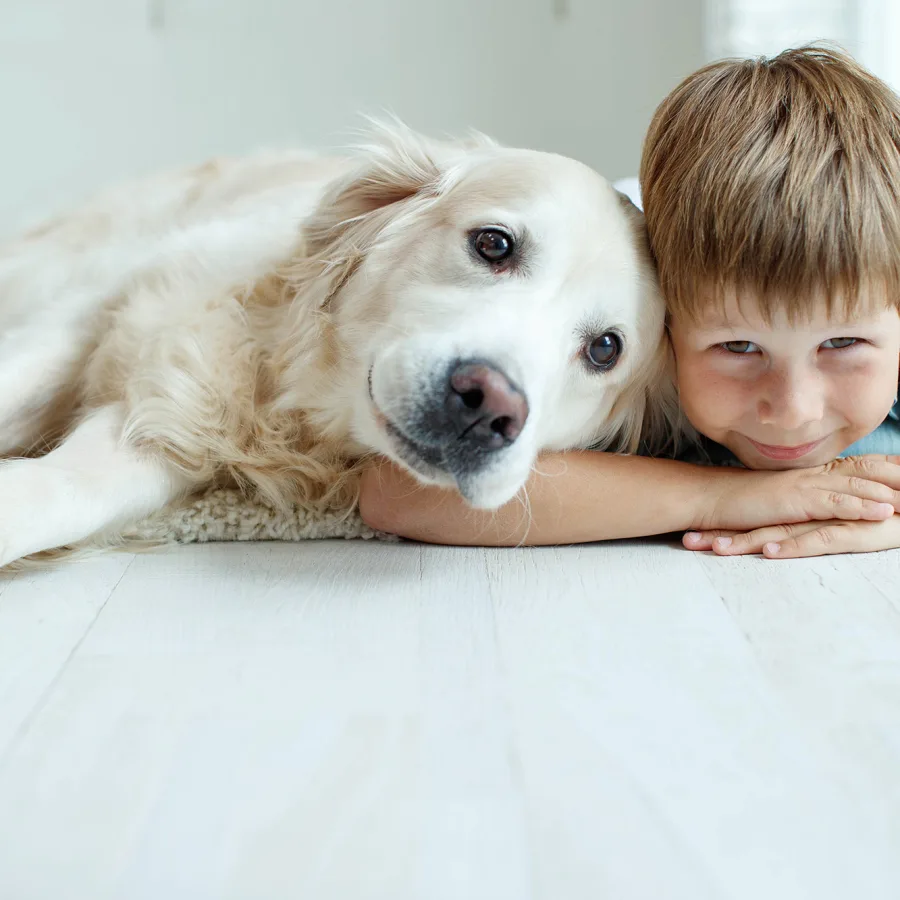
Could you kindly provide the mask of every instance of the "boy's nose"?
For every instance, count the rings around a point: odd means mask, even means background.
[[[773,373],[760,400],[758,414],[761,423],[773,425],[788,430],[797,430],[811,423],[819,421],[824,417],[824,399],[822,387],[816,376],[800,372]]]

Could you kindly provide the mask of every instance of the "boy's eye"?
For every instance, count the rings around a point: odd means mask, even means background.
[[[729,341],[721,345],[723,349],[730,353],[739,354],[745,354],[754,353],[759,351],[759,347],[753,343],[748,341]]]
[[[826,349],[843,349],[857,343],[859,339],[847,337],[840,337],[827,340],[820,346]]]

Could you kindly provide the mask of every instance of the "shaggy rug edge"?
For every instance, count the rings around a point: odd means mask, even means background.
[[[214,488],[181,504],[161,511],[129,528],[125,536],[129,541],[188,544],[221,541],[297,541],[335,538],[397,541],[397,537],[370,529],[363,521],[357,509],[307,508],[296,506],[287,511],[281,511],[255,498],[249,498],[237,490],[225,488]]]

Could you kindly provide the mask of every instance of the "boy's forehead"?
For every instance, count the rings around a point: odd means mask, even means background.
[[[840,298],[833,298],[829,305],[824,294],[800,305],[784,297],[762,295],[754,289],[729,287],[722,290],[704,290],[698,293],[698,303],[693,312],[692,321],[684,324],[705,330],[710,329],[758,328],[763,330],[789,328],[802,330],[857,324],[880,319],[888,312],[896,312],[896,308],[883,291],[862,290],[853,308],[848,310]]]

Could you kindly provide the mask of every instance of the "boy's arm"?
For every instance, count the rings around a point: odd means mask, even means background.
[[[563,544],[652,535],[680,531],[726,528],[747,530],[770,524],[839,518],[881,520],[900,510],[900,466],[886,460],[863,465],[854,459],[814,469],[772,473],[699,466],[668,460],[582,451],[542,455],[523,495],[496,511],[473,510],[452,490],[421,486],[412,476],[386,461],[364,474],[359,507],[364,519],[371,527],[425,542],[464,545],[501,546]]]

